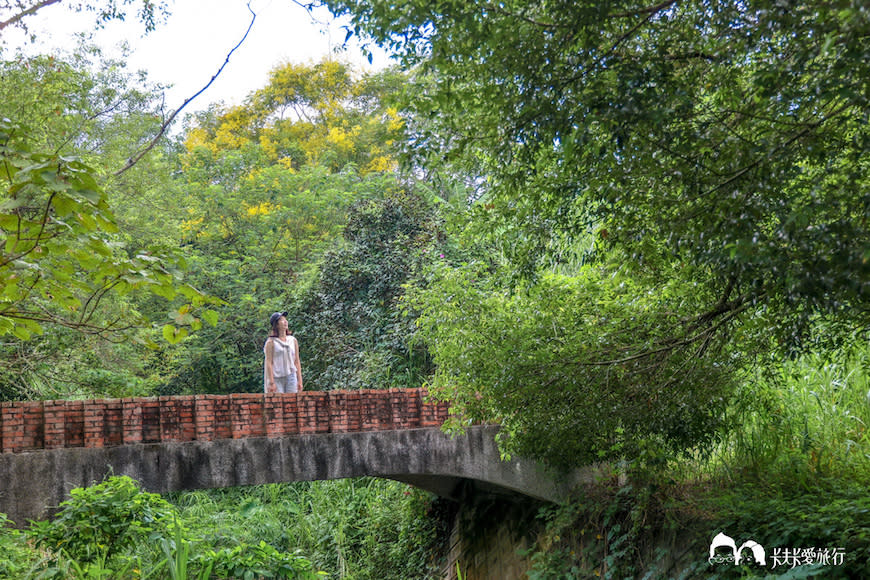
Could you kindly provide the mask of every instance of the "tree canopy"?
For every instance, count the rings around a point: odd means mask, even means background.
[[[123,297],[134,291],[147,291],[171,301],[181,296],[187,304],[175,304],[184,327],[199,323],[189,312],[208,303],[207,297],[182,280],[180,258],[159,247],[126,245],[118,231],[118,222],[106,190],[116,185],[106,174],[106,169],[132,145],[118,137],[147,130],[153,117],[150,94],[131,83],[130,76],[111,72],[111,64],[95,73],[83,51],[82,57],[68,61],[57,57],[23,57],[0,63],[0,72],[4,79],[0,109],[0,233],[4,244],[0,253],[0,335],[10,333],[24,339],[41,332],[45,323],[71,327],[90,333],[108,333],[147,325],[150,317],[127,302],[115,302],[113,312],[106,315],[99,306],[110,297]]]
[[[356,26],[398,51],[433,80],[412,104],[421,113],[444,113],[416,137],[419,151],[437,142],[439,155],[463,157],[490,180],[480,193],[493,204],[494,220],[510,220],[538,238],[528,258],[561,251],[533,229],[545,221],[553,231],[575,237],[593,231],[602,247],[623,247],[637,260],[658,252],[692,264],[720,288],[720,300],[729,312],[754,302],[777,307],[771,322],[787,341],[800,341],[804,323],[817,314],[833,315],[853,328],[867,327],[870,274],[867,173],[870,16],[860,3],[678,2],[674,0],[647,6],[636,2],[396,2],[333,2],[331,8],[352,14]]]
[[[277,65],[267,85],[253,92],[241,106],[215,105],[189,118],[181,136],[150,146],[165,127],[154,86],[127,71],[123,60],[106,60],[96,48],[83,44],[71,55],[17,57],[1,62],[0,157],[5,188],[0,198],[0,332],[16,339],[0,342],[0,398],[129,395],[154,393],[251,391],[262,389],[262,344],[269,312],[287,309],[316,279],[320,256],[338,241],[353,203],[390,196],[404,188],[395,175],[394,141],[401,137],[403,122],[390,102],[403,77],[393,70],[366,75],[331,57],[317,63]],[[405,272],[396,271],[397,285],[363,303],[388,314]],[[327,326],[306,321],[311,333],[305,346],[330,343]],[[402,331],[395,331],[387,348],[401,351]],[[378,344],[357,344],[359,354]],[[331,288],[319,298],[334,301]],[[323,353],[308,351],[313,362]]]
[[[592,391],[602,405],[594,416],[585,404],[565,407],[579,419],[615,412],[618,427],[667,438],[669,430],[633,423],[634,409],[619,392],[633,384],[652,394],[649,405],[656,406],[658,388],[700,400],[697,369],[740,368],[734,360],[771,349],[784,353],[866,339],[870,315],[870,191],[868,177],[870,69],[870,14],[860,2],[813,3],[772,1],[557,2],[549,1],[396,2],[328,0],[323,4],[352,18],[351,30],[394,50],[416,73],[408,96],[411,135],[410,160],[424,167],[438,166],[475,177],[468,230],[491,243],[475,260],[487,266],[468,275],[460,290],[466,292],[492,274],[493,255],[505,256],[522,274],[501,276],[503,288],[521,288],[550,272],[562,272],[619,291],[619,283],[631,280],[635,297],[613,312],[592,317],[601,340],[597,348],[573,341],[556,327],[553,340],[570,342],[563,360],[598,368]],[[468,338],[468,316],[439,322],[431,303],[428,319],[442,383],[449,395],[510,423],[522,407],[503,402],[486,372],[464,367],[481,344]],[[561,367],[541,364],[536,380],[542,402],[556,400],[564,387]],[[507,368],[514,368],[516,349],[501,354]],[[657,410],[680,418],[673,400]],[[437,291],[454,288],[458,281],[452,273]],[[683,446],[704,439],[695,435],[681,439]],[[531,338],[519,350],[536,351]]]
[[[288,318],[298,332],[307,387],[326,389],[351,382],[344,373],[318,380],[325,368],[341,363],[329,357],[349,333],[333,320],[346,296],[341,271],[352,266],[331,264],[345,260],[342,246],[342,233],[355,205],[393,196],[403,188],[395,175],[394,140],[401,136],[402,123],[390,102],[403,77],[392,70],[363,75],[338,60],[327,58],[311,64],[283,64],[273,68],[268,85],[251,92],[243,106],[213,108],[192,118],[185,134],[179,182],[184,210],[180,239],[192,265],[192,277],[202,289],[228,302],[220,311],[226,324],[202,332],[174,354],[174,371],[165,392],[230,392],[262,389],[262,348],[268,329],[264,322],[272,311],[294,310]],[[361,310],[386,312],[393,304],[373,304],[392,297],[389,291],[362,301]],[[379,347],[367,337],[351,337],[357,355]],[[340,279],[335,285],[321,290],[324,277]],[[305,311],[293,309],[292,304],[305,302]],[[332,268],[340,270],[332,275],[317,273]]]

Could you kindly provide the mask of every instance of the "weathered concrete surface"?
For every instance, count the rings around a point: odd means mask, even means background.
[[[542,471],[534,462],[522,460],[500,461],[494,438],[499,427],[477,426],[469,428],[465,435],[452,438],[436,428],[288,436],[275,438],[253,438],[132,445],[104,448],[70,448],[0,455],[0,510],[19,526],[24,527],[29,519],[45,517],[76,488],[100,481],[108,474],[127,475],[139,481],[146,490],[159,493],[187,489],[212,488],[294,481],[324,480],[366,476],[381,477],[403,481],[446,497],[457,499],[460,485],[470,480],[479,488],[491,491],[503,490],[553,502],[562,501],[575,485],[594,477],[593,470],[581,470],[566,478],[555,479]]]

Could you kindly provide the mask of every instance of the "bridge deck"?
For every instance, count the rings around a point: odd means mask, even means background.
[[[458,499],[466,482],[480,489],[520,494],[542,500],[561,502],[578,483],[595,478],[595,469],[582,469],[566,477],[553,477],[534,462],[518,458],[501,462],[495,439],[499,426],[472,426],[461,436],[449,437],[440,428],[448,413],[447,405],[428,403],[422,390],[304,392],[297,395],[244,394],[79,401],[3,403],[0,409],[0,510],[19,526],[51,513],[72,489],[100,481],[108,474],[127,475],[139,481],[146,490],[159,493],[179,490],[367,476],[382,477],[405,482],[453,499]]]

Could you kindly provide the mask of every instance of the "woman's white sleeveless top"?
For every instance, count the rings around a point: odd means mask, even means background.
[[[296,374],[295,361],[295,341],[292,336],[288,336],[285,342],[276,337],[269,338],[274,346],[272,361],[273,376],[280,377]],[[268,339],[264,345],[264,354],[269,345]]]

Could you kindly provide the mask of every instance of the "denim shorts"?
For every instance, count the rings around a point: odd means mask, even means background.
[[[275,385],[278,393],[296,393],[298,390],[298,386],[297,375],[294,373],[289,375],[281,377],[274,377]]]

